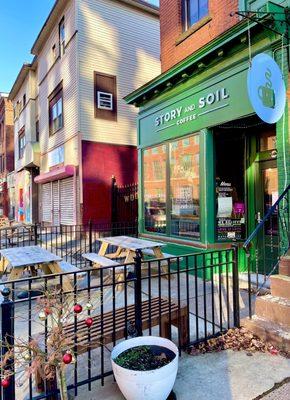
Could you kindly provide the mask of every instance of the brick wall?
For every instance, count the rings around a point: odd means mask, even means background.
[[[167,70],[227,30],[239,21],[237,16],[231,17],[230,12],[238,10],[238,0],[209,0],[209,16],[211,20],[194,32],[185,38],[186,33],[183,32],[182,25],[182,0],[160,0],[161,45],[161,52],[162,72]],[[188,32],[192,31],[193,26]],[[183,37],[185,40],[180,41]]]

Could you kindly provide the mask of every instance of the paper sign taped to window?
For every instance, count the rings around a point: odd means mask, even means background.
[[[217,217],[222,218],[220,217],[228,218],[226,217],[231,217],[233,204],[232,201],[232,197],[218,197],[218,210]]]
[[[272,192],[272,204],[273,206],[278,199],[278,193],[279,192],[276,191]]]

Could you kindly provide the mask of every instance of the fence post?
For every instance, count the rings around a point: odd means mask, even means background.
[[[38,241],[38,229],[37,229],[38,227],[36,222],[34,225],[34,243],[37,247]]]
[[[233,304],[234,322],[234,326],[236,327],[240,327],[240,314],[239,293],[239,279],[238,258],[238,244],[234,244],[232,245],[233,253],[233,269],[232,273],[233,285]]]
[[[89,252],[92,253],[92,249],[93,245],[92,240],[92,222],[93,221],[89,220]]]
[[[116,179],[114,175],[111,178],[111,221],[112,227],[116,221]]]
[[[1,290],[1,293],[4,299],[1,305],[1,318],[2,322],[1,327],[1,341],[5,343],[5,342],[9,344],[9,346],[13,346],[14,342],[14,302],[9,299],[11,292],[9,288],[6,287]],[[9,365],[9,362],[7,366],[12,372],[10,379],[10,383],[8,387],[4,389],[2,387],[2,400],[10,400],[15,399],[15,384],[14,371],[13,360]],[[2,358],[7,351],[7,347],[3,346],[2,349]]]
[[[136,250],[136,256],[134,257],[135,271],[135,283],[134,287],[135,291],[135,325],[137,336],[142,336],[142,282],[141,277],[142,257],[141,252],[140,250]]]

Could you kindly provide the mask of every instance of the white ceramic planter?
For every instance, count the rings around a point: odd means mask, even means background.
[[[178,350],[175,344],[168,339],[151,336],[143,336],[123,341],[116,346],[115,346],[111,354],[111,359],[114,375],[118,385],[126,400],[166,400],[173,388],[177,373],[178,367]],[[130,348],[143,345],[155,345],[168,348],[176,354],[174,360],[165,366],[155,370],[145,371],[135,371],[127,369],[117,365],[113,360],[121,353]]]

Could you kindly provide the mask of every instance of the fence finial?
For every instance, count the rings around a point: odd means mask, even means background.
[[[9,297],[11,293],[11,292],[10,288],[6,287],[5,286],[2,290],[1,288],[1,293],[4,298],[4,302],[6,299],[7,301]]]

